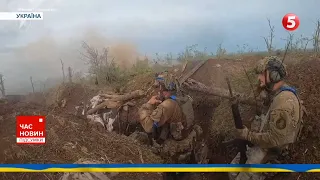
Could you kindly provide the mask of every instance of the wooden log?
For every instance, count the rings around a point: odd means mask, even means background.
[[[140,90],[138,90],[122,95],[112,97],[114,98],[108,99],[111,101],[127,101],[135,98],[139,98],[143,96],[145,96],[145,95],[144,91]]]
[[[122,95],[114,94],[99,94],[100,97],[101,95],[101,97],[109,99],[113,98],[117,98]]]
[[[188,89],[194,91],[201,92],[206,94],[215,96],[227,99],[231,99],[229,92],[227,89],[219,88],[208,87],[205,85],[199,82],[192,79],[188,79],[184,84],[187,88]],[[257,104],[254,98],[255,97],[250,97],[244,94],[243,94],[235,92],[232,94],[238,98],[239,102],[240,103],[249,105],[253,106],[257,106]]]
[[[87,115],[90,115],[96,112],[101,109],[106,108],[111,108],[109,109],[116,108],[120,107],[123,103],[118,101],[114,101],[106,100],[105,101],[99,104],[93,108],[87,111]]]
[[[182,67],[181,73],[185,73],[184,72],[187,66],[188,62],[188,60],[187,60]]]
[[[181,85],[190,77],[201,67],[209,60],[204,60],[206,61],[203,61],[199,63],[190,71],[186,74],[181,76],[179,79],[179,84]]]
[[[140,90],[137,90],[123,95],[109,94],[101,94],[99,95],[110,100],[111,101],[125,101],[130,100],[132,99],[141,97],[145,95],[144,91]]]
[[[109,99],[108,99],[99,104],[95,107],[89,110],[88,110],[87,114],[89,115],[94,113],[101,109],[106,108],[118,108],[124,104],[127,101],[132,99],[141,97],[145,95],[145,93],[141,90],[137,90],[123,95],[112,95],[108,96],[113,98]],[[130,105],[130,104],[131,103],[127,104]]]

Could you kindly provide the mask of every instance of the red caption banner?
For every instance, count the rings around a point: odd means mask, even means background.
[[[45,116],[17,116],[16,119],[17,120],[16,125],[16,140],[17,144],[45,144],[45,120]]]

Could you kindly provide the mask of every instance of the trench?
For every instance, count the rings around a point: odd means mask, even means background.
[[[194,101],[193,104],[195,119],[195,123],[201,126],[203,133],[208,145],[209,149],[209,164],[228,164],[231,160],[227,157],[230,150],[220,144],[224,139],[224,137],[220,137],[218,136],[212,137],[210,133],[210,128],[212,127],[214,111],[220,104],[221,99],[219,98],[203,96],[203,94],[194,92],[189,92]],[[135,131],[144,131],[141,127],[129,122],[131,120],[135,120],[139,118],[137,112],[139,107],[131,107],[128,112],[123,113],[123,115],[119,118],[123,120],[121,124],[115,123],[114,128],[115,126],[115,131],[128,136]],[[227,173],[186,173],[193,176],[191,176],[194,180],[203,179],[224,180],[228,180]],[[177,178],[183,180],[188,179],[186,176]]]
[[[219,99],[215,98],[214,99],[202,96],[198,94],[192,97],[194,97],[194,111],[196,124],[200,125],[202,129],[204,134],[204,138],[206,139],[208,147],[209,147],[209,164],[223,164],[227,163],[228,160],[226,156],[227,149],[225,147],[221,146],[221,143],[220,143],[223,139],[223,137],[215,138],[212,137],[210,133],[210,129],[212,126],[213,119],[213,115],[215,110],[219,105],[220,101]],[[229,179],[227,175],[227,173],[201,173],[202,175],[202,179],[223,180],[227,180]]]

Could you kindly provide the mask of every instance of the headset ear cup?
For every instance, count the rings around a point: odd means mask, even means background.
[[[273,83],[276,83],[280,81],[281,79],[281,74],[280,76],[279,72],[272,70],[274,71],[270,71],[269,74],[270,81]]]

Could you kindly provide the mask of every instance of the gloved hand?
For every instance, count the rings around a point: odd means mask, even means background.
[[[236,129],[235,134],[236,138],[243,139],[244,140],[248,140],[248,135],[250,131],[245,125],[243,129]]]
[[[156,99],[159,97],[157,96],[152,96],[151,98],[147,103],[152,105],[159,104],[163,101]]]

